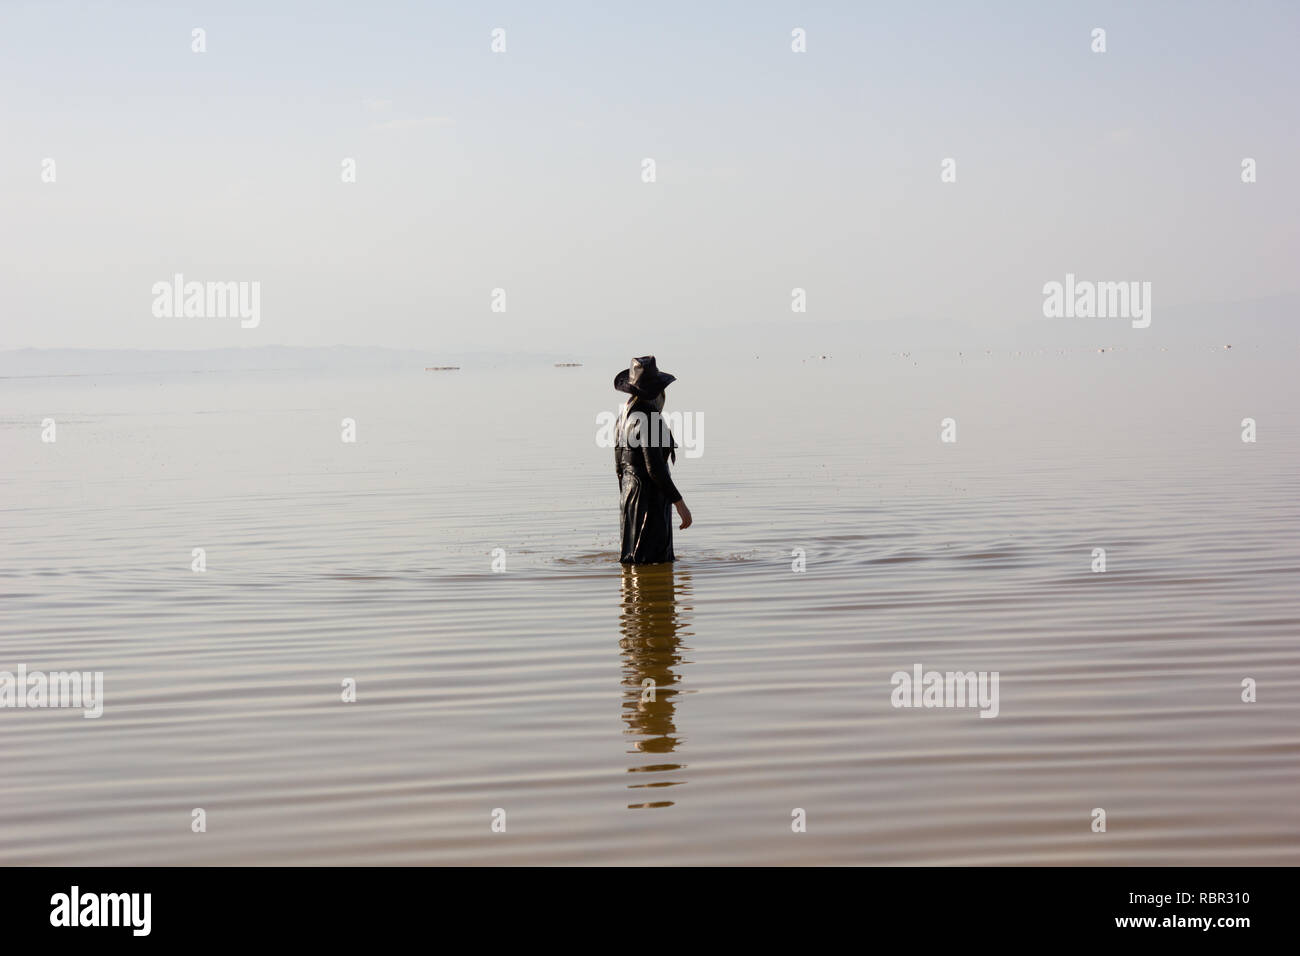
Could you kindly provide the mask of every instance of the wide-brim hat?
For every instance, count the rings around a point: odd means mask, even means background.
[[[677,378],[673,375],[658,370],[655,356],[632,357],[628,370],[624,369],[617,374],[614,381],[614,389],[649,399],[654,398]]]

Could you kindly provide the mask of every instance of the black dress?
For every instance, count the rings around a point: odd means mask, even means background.
[[[621,497],[621,564],[647,564],[674,561],[671,520],[672,506],[682,499],[670,476],[668,462],[675,459],[675,441],[661,418],[646,403],[634,402],[625,408],[619,424],[615,448],[615,462]]]

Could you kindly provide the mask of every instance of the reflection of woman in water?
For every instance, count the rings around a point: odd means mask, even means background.
[[[673,668],[683,663],[679,632],[687,622],[690,606],[678,610],[678,594],[689,601],[690,575],[666,564],[649,567],[624,566],[622,580],[622,605],[620,623],[624,686],[623,717],[632,740],[631,753],[660,755],[673,753],[679,741],[675,718],[675,701],[678,694],[678,677]],[[629,768],[630,773],[653,774],[681,770],[680,764],[654,762]],[[630,786],[638,789],[668,787],[682,782],[651,777]],[[636,808],[672,805],[670,800],[632,804]]]
[[[676,377],[658,370],[654,355],[631,359],[629,369],[618,372],[613,387],[631,395],[620,414],[615,446],[615,461],[621,496],[621,542],[620,561],[625,564],[648,564],[674,561],[670,507],[675,506],[681,519],[681,530],[692,524],[691,514],[670,477],[668,461],[675,461],[675,443],[661,416],[665,401],[664,390]]]

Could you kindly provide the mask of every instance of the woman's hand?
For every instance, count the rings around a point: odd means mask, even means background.
[[[685,505],[684,500],[679,500],[675,505],[678,514],[681,520],[680,530],[684,530],[690,527],[692,523],[692,516],[689,508]]]

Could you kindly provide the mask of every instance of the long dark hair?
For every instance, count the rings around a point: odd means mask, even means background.
[[[659,416],[662,410],[656,406],[661,398],[666,398],[665,392],[661,391],[652,397],[646,397],[640,393],[633,393],[626,405],[619,424],[620,433],[624,428],[627,419],[635,410]],[[668,439],[667,446],[668,450],[667,455],[669,461],[675,464],[675,449],[677,445],[675,438],[661,417],[657,417],[658,428],[662,429],[661,434],[667,433]],[[648,406],[643,410],[641,406]]]

